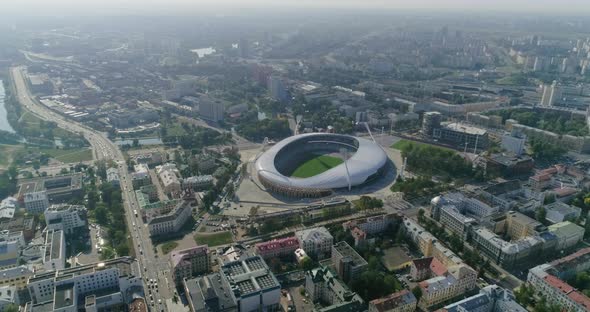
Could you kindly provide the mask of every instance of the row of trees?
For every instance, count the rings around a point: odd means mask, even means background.
[[[513,119],[524,125],[550,131],[561,135],[566,134],[577,136],[585,136],[590,134],[584,118],[572,115],[567,117],[553,112],[543,112],[524,109],[506,109],[504,110],[494,111],[493,114],[496,115],[501,116],[503,121],[509,119]]]
[[[448,185],[443,183],[435,183],[430,176],[420,176],[416,178],[403,179],[400,175],[397,179],[396,183],[392,185],[391,190],[393,192],[401,192],[404,194],[404,198],[408,199],[412,199],[425,196],[429,196],[441,193],[448,189]]]

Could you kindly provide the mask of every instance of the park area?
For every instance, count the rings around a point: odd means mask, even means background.
[[[325,155],[321,155],[313,158],[305,162],[298,167],[291,175],[292,177],[301,178],[306,178],[314,176],[322,173],[339,165],[343,163],[343,160],[337,157]]]

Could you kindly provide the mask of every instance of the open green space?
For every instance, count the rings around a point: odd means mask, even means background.
[[[195,234],[194,238],[197,244],[202,245],[207,244],[209,247],[227,244],[231,243],[233,240],[231,233],[228,231],[221,232],[210,234]]]
[[[10,145],[0,144],[0,168],[7,168],[11,164],[14,159],[16,154],[24,149],[24,145]]]
[[[405,150],[410,146],[408,145],[413,145],[416,147],[431,147],[438,148],[442,150],[446,150],[453,151],[452,149],[421,142],[402,139],[392,145],[391,144],[391,148],[400,150],[401,151]]]
[[[163,254],[167,254],[169,253],[177,247],[178,247],[178,243],[175,241],[171,241],[169,242],[163,243],[160,247]]]
[[[93,159],[92,150],[88,148],[74,148],[72,149],[39,149],[39,152],[44,153],[48,155],[53,158],[65,163],[75,163],[85,161],[89,161]]]
[[[343,163],[343,160],[337,157],[329,156],[325,155],[321,155],[311,159],[305,162],[298,167],[291,175],[293,177],[302,178],[306,178],[311,177],[324,172],[339,165]]]

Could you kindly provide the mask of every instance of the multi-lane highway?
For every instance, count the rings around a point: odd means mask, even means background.
[[[55,122],[57,126],[69,131],[82,134],[88,141],[92,147],[95,159],[113,160],[117,162],[119,171],[127,224],[135,253],[141,267],[144,280],[146,300],[153,311],[167,311],[166,304],[173,296],[173,287],[168,263],[165,258],[158,258],[154,251],[146,224],[143,223],[141,217],[136,217],[134,210],[138,210],[138,206],[133,189],[131,178],[122,153],[116,145],[103,134],[75,121],[66,118],[54,112],[37,101],[28,88],[25,67],[13,67],[10,72],[17,96],[22,106],[42,119]]]

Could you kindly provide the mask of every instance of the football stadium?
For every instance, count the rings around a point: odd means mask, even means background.
[[[255,162],[255,168],[258,179],[268,191],[291,197],[299,197],[303,198],[328,196],[336,189],[350,189],[375,179],[381,175],[388,162],[388,157],[382,148],[372,140],[347,135],[320,133],[308,133],[292,136],[279,142],[264,152]]]

